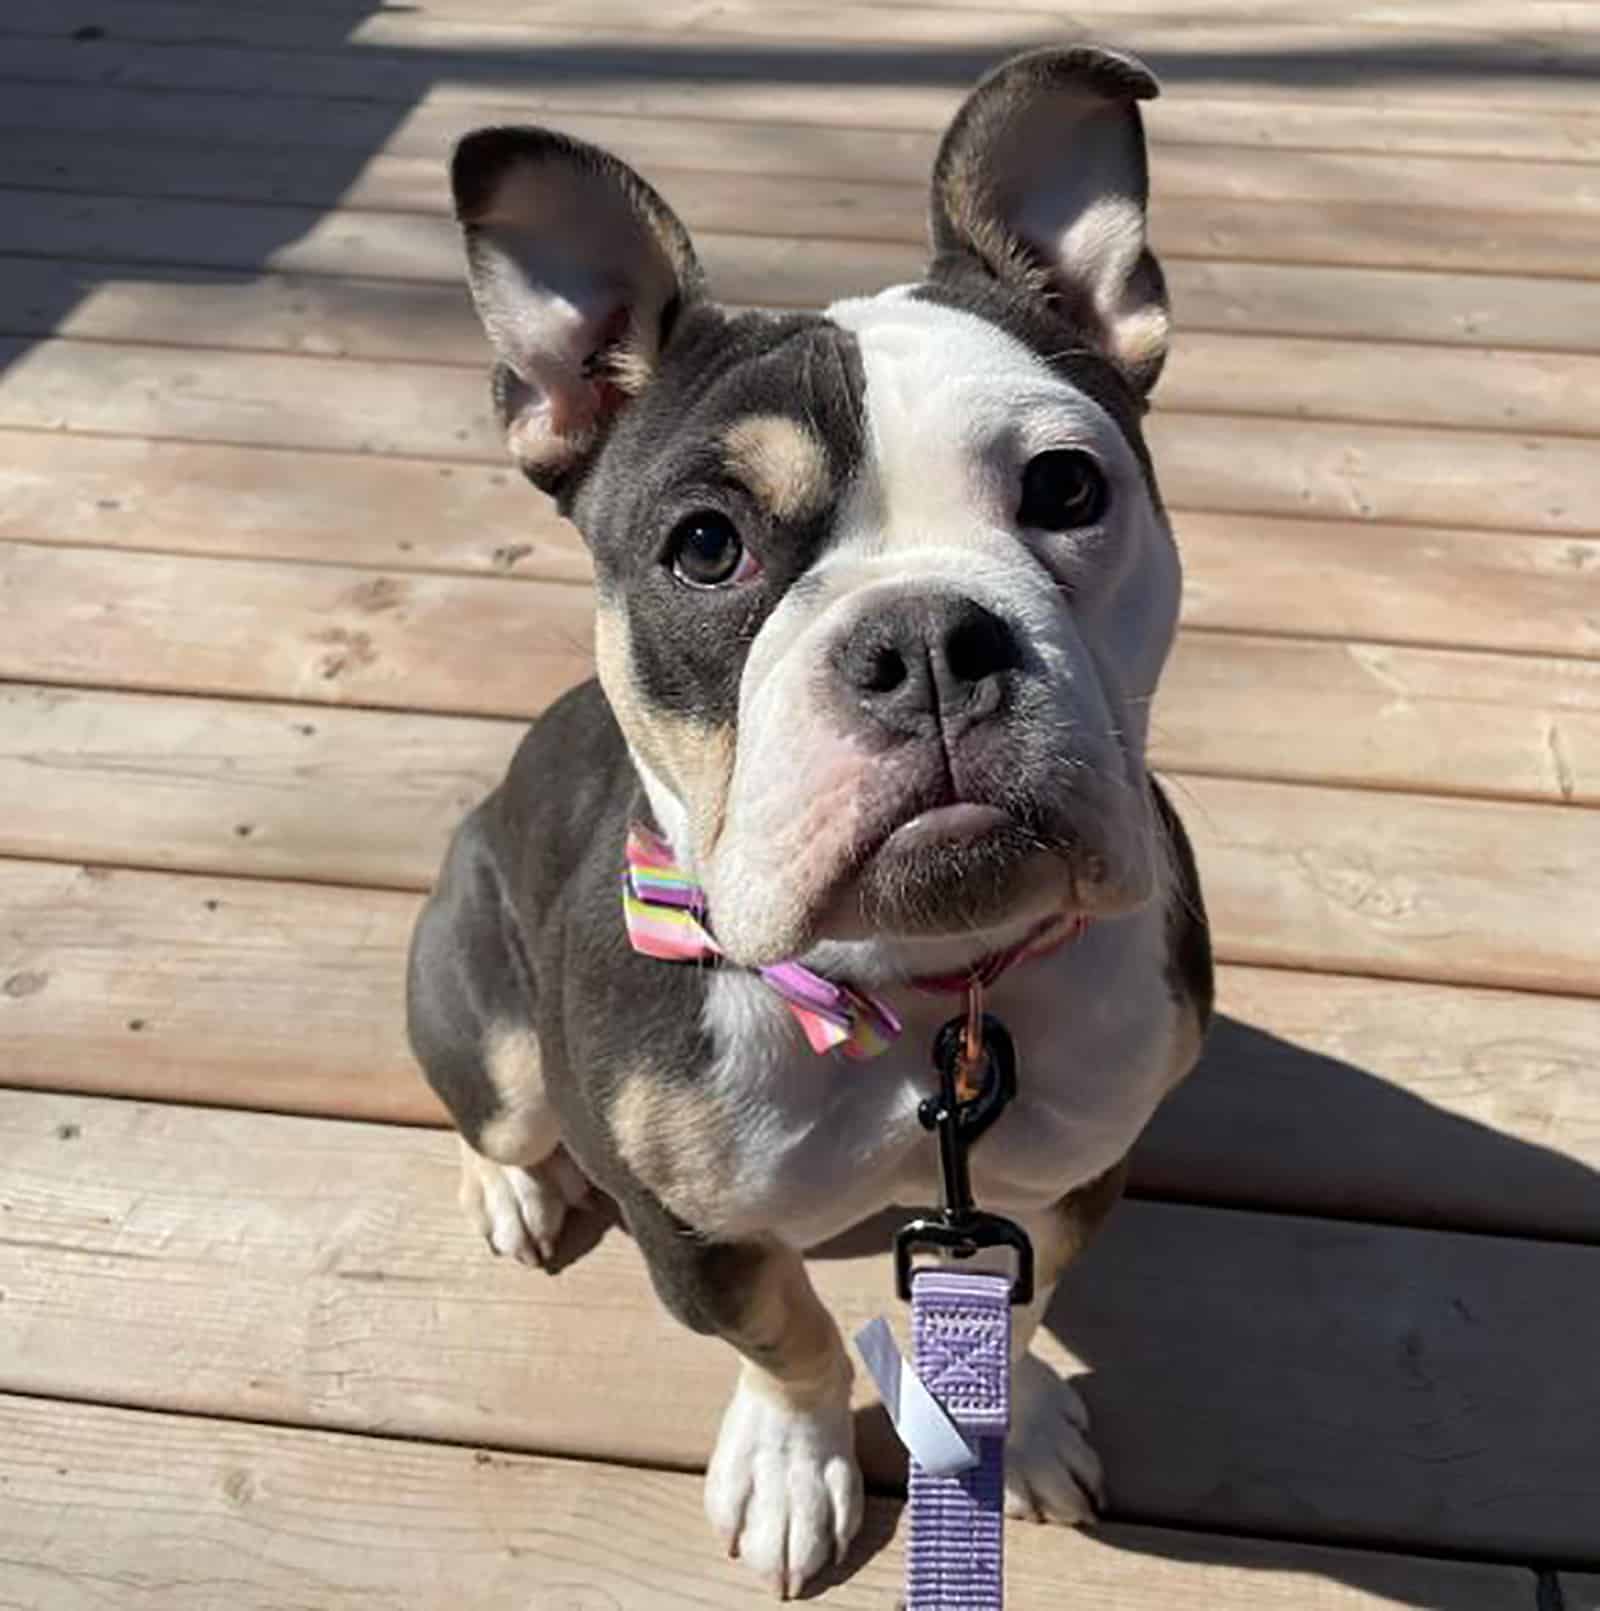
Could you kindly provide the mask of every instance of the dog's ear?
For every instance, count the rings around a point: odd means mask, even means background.
[[[1089,343],[1119,365],[1142,394],[1153,386],[1165,357],[1169,321],[1163,276],[1146,243],[1147,165],[1139,102],[1158,94],[1157,82],[1143,64],[1131,56],[1087,45],[1035,51],[1010,60],[985,78],[961,108],[942,141],[933,174],[931,213],[936,275],[955,260],[976,258],[995,279],[1052,302]]]
[[[676,316],[703,288],[703,276],[685,228],[660,196],[628,166],[602,150],[544,129],[500,126],[471,133],[456,147],[451,172],[456,215],[463,230],[471,294],[497,356],[496,395],[511,453],[535,484],[555,493],[596,447],[614,416],[649,382]]]

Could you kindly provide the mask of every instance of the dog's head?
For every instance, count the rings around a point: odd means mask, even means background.
[[[1146,160],[1138,102],[1157,92],[1148,71],[1129,57],[1081,46],[1026,55],[999,68],[968,99],[943,140],[932,178],[933,259],[926,280],[807,315],[728,312],[709,301],[689,234],[654,190],[613,156],[544,130],[484,129],[461,143],[452,172],[475,301],[497,354],[496,393],[512,455],[581,527],[596,560],[599,674],[664,828],[707,889],[714,931],[733,960],[761,964],[837,941],[908,954],[976,954],[1058,910],[1114,916],[1151,897],[1159,851],[1144,771],[1147,711],[1175,626],[1181,573],[1139,424],[1166,350],[1168,319],[1161,273],[1145,242]]]

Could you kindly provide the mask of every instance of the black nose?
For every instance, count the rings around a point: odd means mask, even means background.
[[[863,710],[889,732],[915,737],[942,727],[966,725],[994,714],[1003,704],[1007,676],[1021,665],[1020,645],[1008,623],[973,599],[953,594],[939,593],[898,597],[864,617],[834,649],[835,672]]]

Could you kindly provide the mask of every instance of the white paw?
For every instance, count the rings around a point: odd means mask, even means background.
[[[1092,1521],[1104,1501],[1102,1465],[1088,1440],[1088,1411],[1077,1391],[1043,1361],[1027,1354],[1017,1365],[1012,1382],[1012,1427],[1006,1446],[1006,1514],[1014,1518],[1077,1525]]]
[[[552,1264],[560,1233],[569,1208],[581,1202],[589,1189],[587,1181],[561,1148],[531,1170],[500,1164],[476,1154],[463,1140],[459,1198],[472,1221],[497,1256],[508,1256],[534,1267]]]
[[[829,1563],[842,1560],[862,1520],[862,1483],[853,1448],[853,1429],[847,1390],[834,1402],[809,1411],[796,1410],[743,1378],[725,1415],[707,1475],[705,1492],[707,1516],[729,1551],[757,1572],[782,1600],[796,1596],[808,1580]]]

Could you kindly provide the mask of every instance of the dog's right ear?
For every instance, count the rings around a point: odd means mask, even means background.
[[[556,493],[599,444],[614,417],[649,381],[679,310],[703,290],[703,276],[685,228],[658,194],[628,166],[602,150],[541,128],[495,127],[469,134],[456,148],[451,169],[455,212],[463,230],[472,298],[499,360],[494,386],[509,449],[530,479],[545,490]]]

